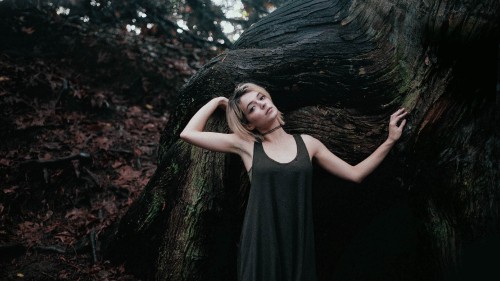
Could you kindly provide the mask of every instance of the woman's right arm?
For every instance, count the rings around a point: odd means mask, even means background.
[[[210,132],[203,131],[209,118],[219,106],[226,110],[228,99],[224,97],[218,97],[211,100],[197,111],[180,134],[181,139],[193,145],[213,151],[224,152],[239,153],[242,148],[241,139],[237,135],[233,134]]]

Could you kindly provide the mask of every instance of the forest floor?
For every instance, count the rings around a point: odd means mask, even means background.
[[[154,172],[157,164],[157,151],[160,135],[169,118],[168,107],[162,106],[160,101],[166,98],[160,93],[146,99],[103,91],[89,94],[75,86],[76,81],[81,78],[77,74],[71,74],[72,82],[66,80],[60,73],[69,73],[63,67],[46,59],[30,59],[25,61],[0,55],[0,118],[0,169],[0,280],[140,280],[125,272],[124,265],[111,263],[102,256],[100,250],[100,236],[119,220],[139,194]],[[182,76],[185,81],[196,69]],[[204,58],[200,58],[198,66],[204,64]]]
[[[168,112],[157,112],[149,105],[136,105],[116,94],[110,102],[114,109],[82,110],[67,110],[60,107],[56,100],[50,100],[36,106],[31,99],[25,103],[33,105],[33,109],[19,112],[14,116],[17,127],[13,134],[3,137],[0,149],[0,164],[3,198],[0,208],[1,280],[138,280],[124,273],[123,265],[113,265],[99,256],[99,235],[123,214],[141,191],[156,168],[156,152],[161,132],[168,120]]]

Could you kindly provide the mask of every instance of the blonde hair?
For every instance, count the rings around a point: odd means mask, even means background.
[[[269,93],[262,87],[256,84],[252,83],[242,83],[237,85],[231,97],[229,98],[228,105],[226,110],[226,114],[228,125],[231,131],[243,138],[250,140],[254,139],[260,142],[262,142],[264,138],[262,134],[257,130],[255,129],[251,131],[248,128],[249,123],[243,112],[242,108],[240,107],[241,97],[247,93],[252,91],[256,91],[264,95],[271,100],[272,99]],[[278,111],[278,121],[281,125],[285,125],[282,112]]]

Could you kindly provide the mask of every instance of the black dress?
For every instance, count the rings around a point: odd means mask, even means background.
[[[241,235],[238,259],[238,281],[316,281],[316,276],[311,194],[312,165],[305,145],[300,135],[293,135],[297,148],[297,155],[290,163],[280,163],[267,156],[261,143],[255,141],[254,146],[250,192]]]

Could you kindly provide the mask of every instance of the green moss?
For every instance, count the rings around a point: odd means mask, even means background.
[[[158,215],[158,214],[161,210],[164,202],[164,196],[157,191],[153,191],[155,192],[152,192],[152,201],[149,205],[148,204],[149,208],[146,213],[142,222],[143,223],[139,223],[138,231],[139,231],[148,226]]]
[[[174,173],[172,174],[177,175],[180,169],[179,170],[179,165],[175,162],[173,162],[170,166],[170,171],[168,172]]]
[[[399,60],[399,64],[398,66],[400,77],[400,85],[398,89],[399,93],[406,93],[411,88],[412,82],[414,77],[409,73],[408,68],[409,68],[406,62],[402,60]]]
[[[442,220],[441,220],[433,222],[432,226],[432,232],[437,239],[440,240],[444,240],[448,238],[449,234],[449,225],[446,221]]]

